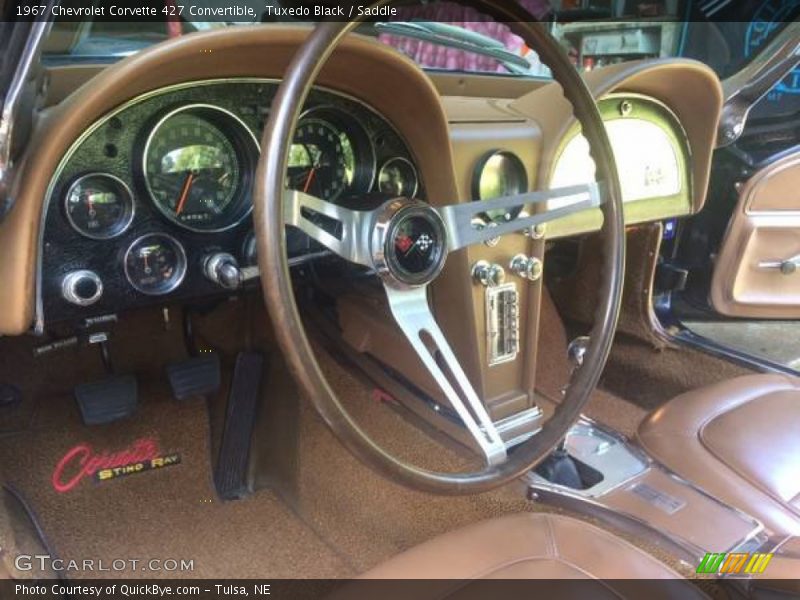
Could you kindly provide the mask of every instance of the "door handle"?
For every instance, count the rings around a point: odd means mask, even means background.
[[[759,263],[758,268],[766,270],[779,270],[784,275],[791,275],[795,273],[800,265],[800,255],[795,256],[787,259],[776,261],[763,261]]]

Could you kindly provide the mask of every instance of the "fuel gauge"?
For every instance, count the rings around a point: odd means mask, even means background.
[[[134,213],[134,202],[129,188],[122,180],[109,174],[97,173],[82,176],[71,185],[65,197],[66,216],[73,228],[81,234],[89,238],[103,240],[113,238],[125,231],[132,221]]]
[[[185,276],[187,263],[185,251],[179,242],[167,234],[156,233],[146,235],[135,240],[125,254],[124,263],[125,274],[132,286],[142,293],[150,295],[162,295],[170,292],[179,286]]]

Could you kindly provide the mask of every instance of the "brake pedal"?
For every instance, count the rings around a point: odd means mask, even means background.
[[[83,422],[87,425],[95,425],[107,423],[133,415],[136,411],[138,403],[138,386],[136,378],[131,375],[109,377],[103,380],[81,384],[75,387],[74,393],[79,407]]]
[[[182,362],[168,365],[166,371],[174,397],[179,400],[184,400],[194,397],[204,397],[209,396],[217,392],[221,384],[220,363],[219,356],[215,353],[210,353],[205,355],[192,358]]]
[[[228,402],[218,458],[214,471],[214,480],[217,492],[221,498],[228,500],[242,497],[247,491],[246,471],[263,370],[264,358],[259,353],[243,352],[237,356]]]

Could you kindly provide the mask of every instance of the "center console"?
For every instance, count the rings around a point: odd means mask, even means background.
[[[665,469],[620,435],[584,417],[569,432],[561,449],[577,467],[578,480],[553,475],[563,473],[564,469],[546,469],[541,467],[526,476],[530,498],[606,519],[611,517],[662,546],[664,538],[671,542],[671,550],[680,549],[679,555],[693,568],[697,567],[707,553],[735,552],[752,552],[760,549],[768,542],[764,527],[759,521],[740,511],[719,501]]]

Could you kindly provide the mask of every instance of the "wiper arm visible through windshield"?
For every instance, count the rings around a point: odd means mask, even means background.
[[[501,42],[485,35],[456,26],[435,22],[422,21],[406,22],[378,22],[373,25],[379,33],[383,33],[402,36],[429,42],[493,58],[499,62],[513,74],[531,74],[531,65],[528,60],[507,50]]]

